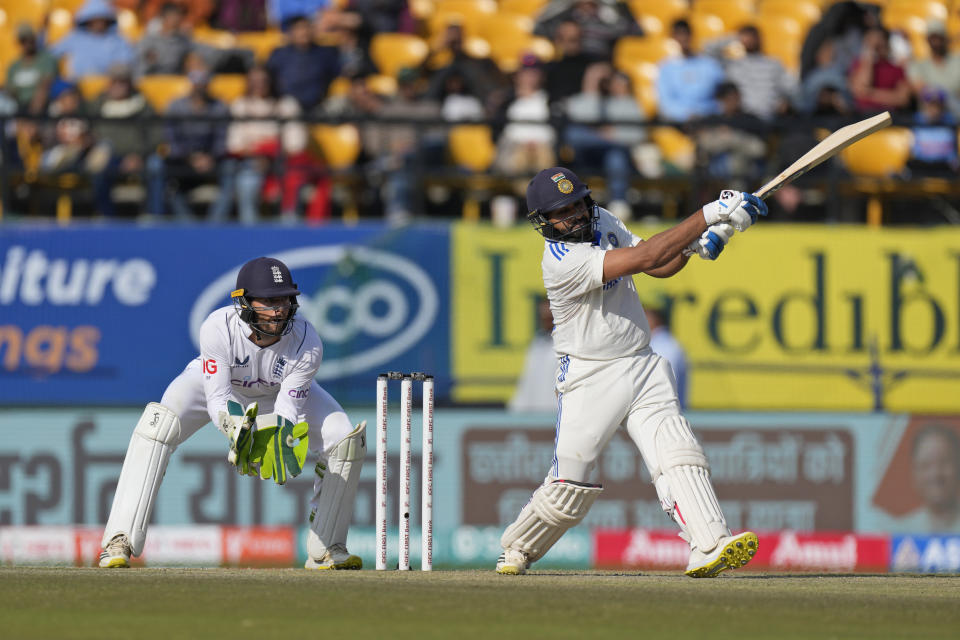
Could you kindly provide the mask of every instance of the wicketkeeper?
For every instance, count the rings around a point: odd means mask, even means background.
[[[317,459],[306,569],[361,569],[363,560],[347,551],[346,540],[365,452],[365,422],[354,427],[337,401],[313,380],[323,357],[323,345],[312,324],[297,315],[299,291],[286,265],[276,259],[261,257],[247,262],[240,270],[232,297],[234,305],[217,309],[208,316],[200,330],[200,354],[168,386],[159,403],[149,403],[136,426],[130,442],[102,542],[99,567],[129,567],[131,557],[141,554],[154,502],[172,452],[211,420],[227,438],[227,459],[241,474],[270,479],[281,485],[301,472],[309,450]]]
[[[653,479],[662,508],[678,524],[691,549],[686,575],[707,578],[747,563],[757,550],[758,538],[752,531],[731,536],[710,480],[707,459],[679,405],[675,380],[668,361],[649,349],[650,330],[632,275],[642,273],[663,279],[680,271],[694,253],[707,260],[715,260],[736,230],[743,231],[768,211],[763,201],[750,194],[729,190],[677,225],[644,241],[629,231],[613,214],[595,204],[586,185],[569,169],[556,167],[539,172],[527,189],[528,218],[545,239],[542,263],[543,280],[555,323],[553,342],[560,364],[556,379],[558,410],[554,456],[548,476],[501,538],[502,553],[495,567],[498,574],[521,575],[550,549],[566,530],[581,522],[603,489],[591,477],[597,459],[618,428],[624,427],[638,448]]]

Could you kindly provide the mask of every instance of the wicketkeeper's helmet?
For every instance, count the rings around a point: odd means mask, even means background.
[[[260,334],[275,336],[284,335],[292,329],[292,320],[299,307],[297,297],[300,293],[286,265],[277,259],[266,257],[260,257],[249,261],[240,269],[237,277],[236,288],[231,294],[240,319]],[[251,306],[251,300],[258,298],[266,299],[284,297],[289,298],[289,312],[283,327],[279,332],[270,332],[265,330],[262,325],[266,320],[257,314]]]

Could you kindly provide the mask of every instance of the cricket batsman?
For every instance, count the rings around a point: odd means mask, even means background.
[[[346,541],[362,465],[366,453],[365,422],[354,427],[337,401],[313,380],[323,357],[323,344],[311,323],[296,315],[300,292],[284,262],[261,256],[246,263],[239,272],[232,298],[234,304],[212,311],[199,330],[200,353],[167,388],[159,403],[149,403],[134,428],[101,545],[100,568],[129,567],[131,556],[141,555],[156,496],[172,452],[211,420],[227,439],[227,459],[241,474],[256,476],[282,484],[301,473],[308,451],[318,457],[305,568],[320,569],[361,569],[362,559],[347,552]]]
[[[495,568],[498,574],[520,575],[545,554],[567,530],[581,522],[603,489],[591,479],[596,461],[616,431],[622,426],[637,446],[650,473],[663,510],[678,524],[691,549],[685,575],[693,577],[713,577],[725,570],[746,565],[758,549],[758,538],[752,531],[731,535],[711,483],[707,459],[678,403],[676,382],[668,361],[649,348],[650,329],[631,275],[643,273],[661,279],[679,272],[693,254],[714,261],[735,232],[745,230],[768,210],[761,198],[730,189],[676,226],[644,240],[631,233],[615,216],[592,201],[590,189],[570,170],[557,166],[537,173],[527,188],[528,219],[545,240],[542,262],[543,281],[554,318],[553,345],[559,360],[556,382],[558,409],[554,455],[547,477],[500,539],[503,550]]]

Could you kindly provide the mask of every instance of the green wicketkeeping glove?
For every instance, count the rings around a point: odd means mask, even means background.
[[[219,414],[221,428],[227,435],[230,441],[230,450],[228,454],[228,461],[237,467],[239,473],[246,475],[257,475],[257,469],[251,465],[250,453],[253,440],[254,427],[258,410],[257,402],[252,403],[244,410],[241,404],[230,399],[227,403],[227,411]]]
[[[307,454],[309,425],[305,422],[294,424],[290,421],[275,414],[271,414],[257,418],[257,428],[253,435],[253,442],[250,453],[251,464],[258,464],[261,479],[273,478],[276,483],[282,485],[290,478],[298,476],[302,470]]]

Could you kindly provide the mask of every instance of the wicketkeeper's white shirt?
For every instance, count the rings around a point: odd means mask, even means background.
[[[606,250],[637,245],[642,240],[626,228],[622,222],[605,209],[600,208],[597,234],[594,243],[570,243],[546,241],[542,261],[543,279],[555,324],[553,333],[554,347],[559,356],[568,355],[587,360],[606,360],[629,355],[647,346],[649,342],[650,329],[632,277],[626,276],[603,283],[603,261]]]
[[[241,321],[234,307],[228,306],[213,311],[204,322],[199,332],[200,352],[207,412],[214,424],[218,424],[218,413],[226,408],[226,401],[233,399],[244,405],[261,398],[275,398],[273,412],[295,423],[301,419],[312,382],[322,360],[323,345],[313,326],[302,318],[294,316],[292,329],[276,343],[267,347],[258,347],[248,337],[252,331],[248,324]]]

